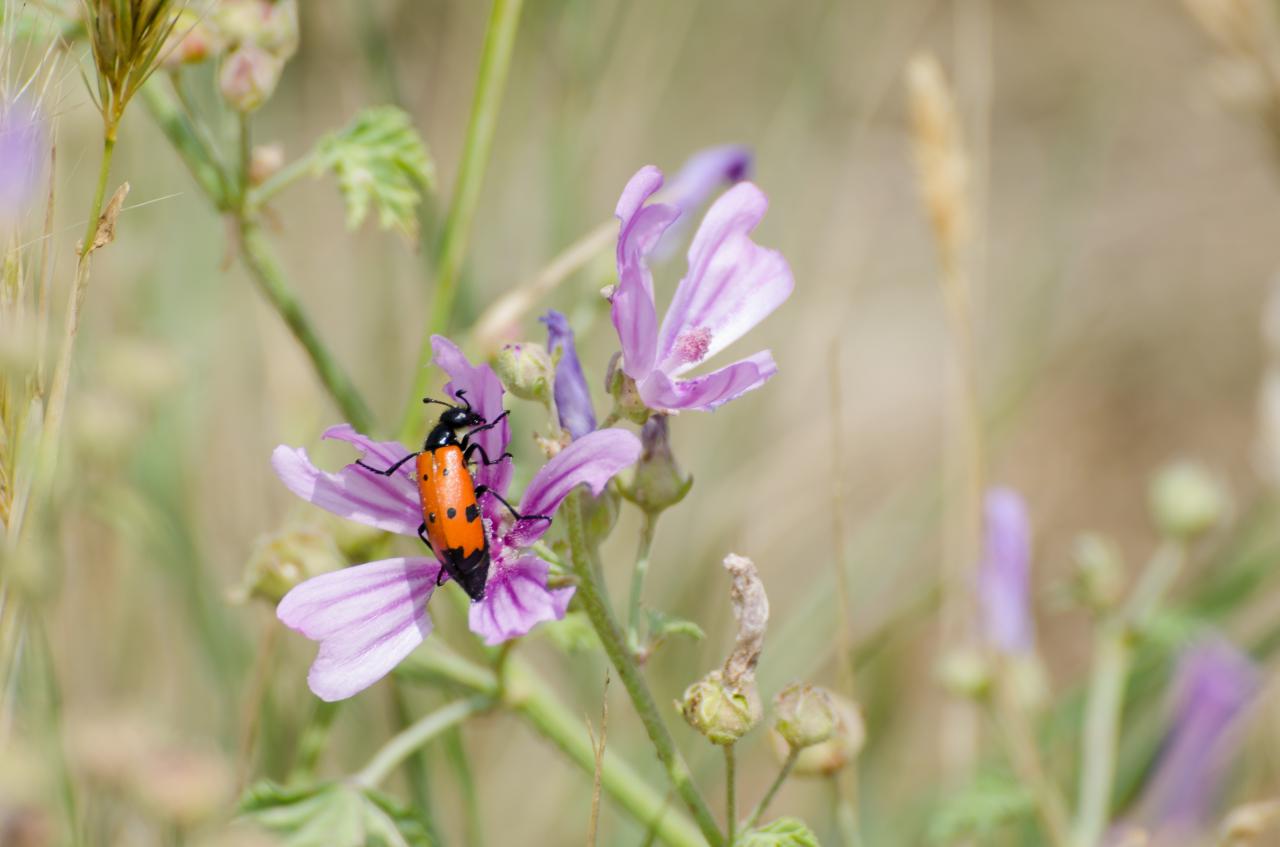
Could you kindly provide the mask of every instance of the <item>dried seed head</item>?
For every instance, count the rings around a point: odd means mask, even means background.
[[[908,94],[919,185],[944,268],[957,267],[969,232],[968,161],[957,111],[941,67],[936,58],[929,54],[919,54],[912,59],[907,70]]]
[[[97,105],[103,117],[107,137],[113,140],[125,107],[158,66],[162,52],[175,25],[177,16],[174,0],[84,0],[85,20],[97,75]]]
[[[735,743],[759,722],[762,715],[762,707],[755,686],[734,687],[727,683],[721,671],[716,670],[687,688],[681,701],[676,704],[691,727],[715,744],[728,745]]]
[[[755,565],[750,559],[734,554],[729,554],[722,563],[732,576],[731,597],[733,613],[738,625],[738,630],[735,644],[724,665],[725,682],[734,687],[754,685],[755,669],[761,652],[769,614],[768,600]]]

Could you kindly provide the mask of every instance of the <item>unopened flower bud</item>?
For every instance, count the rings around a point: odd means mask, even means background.
[[[191,9],[183,9],[178,12],[169,35],[160,51],[161,65],[166,70],[176,70],[185,65],[199,63],[224,50],[225,42],[221,35],[202,15]]]
[[[801,749],[826,741],[834,735],[837,718],[835,701],[827,690],[807,683],[794,683],[784,688],[774,699],[775,717],[774,729],[792,748]]]
[[[513,394],[522,399],[535,401],[547,406],[551,401],[554,371],[550,356],[542,345],[535,342],[522,342],[504,346],[494,359],[493,368],[505,387]]]
[[[271,53],[283,61],[293,55],[298,45],[298,13],[296,0],[222,0],[216,10],[214,19],[217,29],[229,43],[236,47],[248,44],[256,46]]]
[[[982,651],[973,647],[957,647],[947,651],[941,660],[937,670],[938,680],[945,690],[957,696],[976,699],[986,695],[989,689],[992,678],[992,670],[989,661]]]
[[[732,745],[758,723],[762,715],[762,707],[754,684],[734,689],[724,681],[722,671],[716,670],[687,688],[681,701],[676,704],[691,727],[716,745]]]
[[[249,179],[251,184],[255,186],[260,185],[276,174],[284,165],[285,157],[283,145],[277,143],[255,146],[251,154],[249,169]]]
[[[865,744],[866,736],[865,724],[860,710],[856,703],[831,692],[825,692],[833,707],[832,712],[833,721],[831,734],[827,739],[799,750],[792,771],[796,776],[829,776],[839,771],[858,756]],[[779,761],[784,761],[791,753],[793,746],[776,728],[770,734],[771,746]]]
[[[693,482],[692,477],[681,474],[670,447],[668,419],[666,415],[655,414],[644,423],[641,433],[643,451],[640,460],[636,465],[632,482],[626,492],[626,496],[649,514],[658,513],[680,502],[690,490]]]
[[[283,69],[284,60],[255,45],[245,43],[224,58],[219,74],[219,89],[223,97],[233,109],[245,113],[256,110],[273,94]]]
[[[637,424],[644,424],[652,413],[640,397],[635,381],[626,375],[621,366],[621,353],[616,353],[609,362],[606,374],[606,392],[614,398],[616,415]]]
[[[1171,464],[1160,471],[1153,481],[1150,491],[1150,508],[1154,521],[1163,533],[1181,540],[1190,540],[1204,533],[1218,523],[1226,509],[1226,495],[1219,483],[1203,468],[1193,463],[1184,461]]]
[[[278,603],[289,590],[306,579],[341,567],[343,563],[341,555],[333,539],[327,534],[315,528],[301,527],[285,530],[263,538],[257,544],[246,567],[242,584],[232,591],[232,598],[240,602],[253,598],[261,599],[273,605]]]
[[[600,543],[611,534],[620,513],[620,496],[613,486],[607,486],[599,497],[592,498],[588,497],[584,502],[585,527],[589,542]]]
[[[1101,612],[1115,608],[1123,596],[1125,566],[1119,551],[1111,541],[1097,534],[1085,534],[1076,539],[1074,551],[1076,591],[1081,599],[1093,610]]]

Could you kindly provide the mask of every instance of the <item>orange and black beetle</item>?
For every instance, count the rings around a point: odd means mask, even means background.
[[[475,485],[469,466],[476,452],[485,466],[511,459],[509,452],[492,461],[481,445],[470,441],[476,434],[494,428],[509,412],[504,412],[490,422],[472,409],[463,389],[454,394],[465,405],[457,406],[424,397],[423,403],[437,403],[447,407],[425,441],[422,452],[409,454],[386,469],[376,469],[358,460],[356,464],[373,472],[390,477],[403,465],[416,457],[417,483],[424,522],[417,528],[419,536],[440,562],[443,569],[437,580],[438,585],[445,574],[457,581],[473,602],[483,599],[490,562],[489,547],[478,500],[486,493],[502,502],[517,520],[551,520],[546,516],[521,516],[501,495],[484,485]],[[474,427],[459,440],[457,430]]]

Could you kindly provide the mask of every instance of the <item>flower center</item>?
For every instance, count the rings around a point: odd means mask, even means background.
[[[682,333],[675,339],[673,353],[678,362],[691,364],[701,361],[706,355],[710,345],[712,334],[707,327],[698,327]]]

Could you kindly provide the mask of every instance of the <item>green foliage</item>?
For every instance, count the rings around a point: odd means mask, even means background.
[[[694,640],[702,640],[705,636],[705,632],[695,623],[654,609],[646,609],[645,612],[651,638],[655,646],[670,637],[678,635],[688,637]]]
[[[737,847],[821,847],[814,833],[802,822],[794,818],[784,817],[742,833],[736,840]]]
[[[416,209],[426,191],[434,188],[434,165],[422,140],[412,125],[409,115],[397,107],[381,106],[364,110],[345,128],[322,139],[317,146],[317,168],[333,170],[346,204],[348,227],[354,229],[363,223],[371,207],[376,206],[379,226],[384,229],[396,229],[412,242],[417,238]]]
[[[283,836],[286,847],[433,847],[425,825],[390,798],[374,790],[343,783],[321,783],[300,788],[283,786],[268,781],[259,783],[248,790],[240,805],[241,814],[264,828]]]
[[[951,843],[959,839],[970,837],[984,838],[1001,826],[1030,815],[1034,810],[1033,797],[1027,788],[1006,774],[980,773],[969,786],[943,801],[931,820],[928,833],[930,841],[938,844]]]

